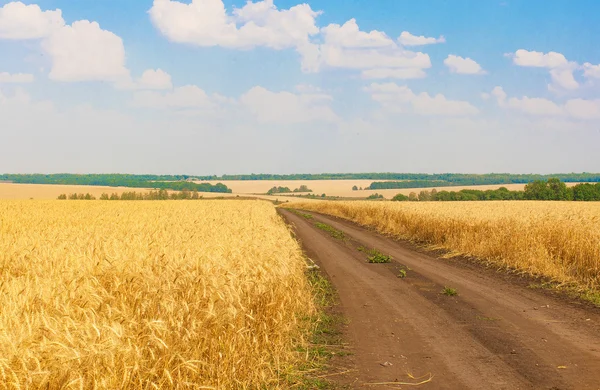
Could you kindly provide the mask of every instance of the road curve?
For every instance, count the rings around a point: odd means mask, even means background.
[[[338,291],[342,313],[348,321],[346,337],[351,346],[354,369],[338,377],[340,382],[355,388],[399,388],[391,383],[399,382],[418,383],[432,376],[431,380],[418,387],[431,389],[600,389],[600,310],[533,289],[495,272],[442,259],[414,250],[410,245],[380,235],[347,221],[310,212],[313,218],[308,219],[281,208],[280,213],[290,224],[308,256],[320,265]],[[389,264],[368,264],[364,253],[357,249],[361,246],[377,249],[395,259]],[[346,240],[335,239],[326,232],[315,227],[315,222],[325,223],[344,233]],[[446,285],[458,290],[458,296],[447,296],[440,293]],[[406,270],[406,277],[398,277],[401,269]]]

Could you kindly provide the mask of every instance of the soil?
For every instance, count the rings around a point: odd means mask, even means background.
[[[448,260],[416,248],[411,244],[386,237],[345,220],[309,212],[314,218],[308,219],[281,208],[280,213],[292,226],[308,257],[312,259],[330,279],[338,294],[340,309],[347,322],[342,331],[352,353],[348,356],[336,358],[336,365],[346,368],[339,373],[332,372],[330,378],[345,387],[356,389],[374,388],[378,389],[416,387],[431,389],[600,389],[600,310],[577,300],[543,290],[528,288],[527,279],[497,272],[461,259]],[[388,264],[370,264],[362,248],[374,248],[394,259]],[[345,239],[334,239],[330,233],[315,227],[315,222],[324,223],[344,233]],[[449,296],[441,293],[446,286],[455,289],[459,295]]]

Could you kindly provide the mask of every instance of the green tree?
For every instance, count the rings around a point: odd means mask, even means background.
[[[409,199],[409,197],[403,194],[400,193],[396,195],[390,200],[395,201],[408,201]]]

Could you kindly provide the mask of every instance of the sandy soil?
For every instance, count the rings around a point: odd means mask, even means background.
[[[338,291],[342,311],[349,322],[344,332],[353,353],[340,364],[350,368],[346,374],[331,376],[351,388],[406,388],[391,383],[416,383],[432,376],[431,380],[418,388],[434,389],[600,389],[600,310],[546,290],[529,289],[527,279],[488,269],[464,260],[444,260],[418,250],[409,244],[387,238],[346,221],[313,213],[314,220],[304,219],[284,209],[281,214],[291,223],[308,256],[320,265]],[[368,264],[364,253],[357,250],[360,245],[378,250],[393,257],[391,264]],[[344,232],[348,240],[336,240],[313,225],[313,221],[320,221]],[[445,285],[459,291],[455,297],[440,294]],[[400,268],[406,270],[408,276],[399,279]]]

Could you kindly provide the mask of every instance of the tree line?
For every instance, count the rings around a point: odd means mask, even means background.
[[[398,194],[391,200],[396,201],[474,201],[497,200],[548,200],[571,201],[600,201],[600,182],[595,184],[587,183],[581,183],[571,187],[567,187],[565,183],[555,178],[544,181],[534,181],[526,185],[524,191],[511,191],[504,187],[494,190],[482,190],[466,189],[458,191],[438,191],[434,189],[430,191],[424,190],[418,193],[413,192],[408,195]]]
[[[563,182],[600,182],[600,174],[590,174],[586,173],[576,174],[533,175],[492,174],[476,175],[452,174],[432,175],[426,179],[405,179],[401,181],[372,182],[370,186],[364,189],[368,190],[395,189],[420,188],[455,186],[509,184],[525,184],[537,181],[546,181],[550,179],[557,179]]]
[[[174,176],[164,175],[140,175],[118,174],[82,174],[84,175],[72,174],[4,174],[0,176],[0,181],[29,184],[50,184],[73,185],[100,186],[142,188],[164,189],[166,190],[229,193],[233,192],[226,185],[219,183],[214,185],[209,183],[194,183],[190,181],[193,177],[185,175]]]
[[[196,191],[192,191],[184,190],[180,192],[174,192],[170,193],[166,190],[162,189],[161,190],[145,192],[139,192],[133,191],[120,193],[122,194],[114,193],[110,194],[104,193],[100,196],[99,200],[195,200],[204,198]],[[74,193],[69,195],[65,194],[58,195],[58,200],[97,200],[94,196],[88,193],[87,194],[79,193]]]
[[[282,193],[299,193],[314,192],[305,185],[301,185],[301,186],[297,188],[292,191],[289,187],[275,186],[270,189],[267,191],[267,195],[277,194]]]
[[[221,180],[304,180],[377,180],[428,181],[435,181],[457,183],[453,185],[508,184],[525,184],[537,180],[546,180],[550,178],[557,178],[565,182],[600,182],[600,173],[559,173],[546,175],[534,174],[517,174],[501,173],[479,174],[461,174],[451,173],[433,174],[411,173],[331,173],[309,174],[249,174],[213,176],[193,176],[198,180],[210,180],[214,181]],[[383,188],[367,188],[371,189],[385,189]],[[419,187],[405,187],[408,188],[417,188]],[[406,188],[404,187],[393,187],[397,188]]]

